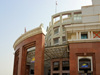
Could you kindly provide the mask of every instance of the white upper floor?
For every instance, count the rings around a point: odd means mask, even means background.
[[[97,37],[96,39],[99,39],[99,36],[98,38],[99,34],[100,35],[99,33],[100,27],[99,28],[100,24],[100,0],[92,0],[93,4],[92,2],[92,5],[88,6],[84,6],[80,9],[82,10],[67,11],[58,13],[53,15],[51,19],[51,21],[48,27],[47,28],[46,43],[47,46],[57,45],[60,44],[58,45],[62,44],[66,44],[68,39],[68,41],[75,40],[86,40],[86,41],[90,39],[94,40],[92,39],[94,39],[93,37],[96,35],[98,35],[98,36],[96,36]],[[87,39],[81,39],[82,36],[87,37]],[[80,30],[77,30],[78,29]]]

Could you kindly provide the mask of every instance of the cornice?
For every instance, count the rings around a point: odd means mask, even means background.
[[[96,39],[76,39],[68,40],[69,43],[77,43],[90,42],[100,42],[100,39],[98,38],[94,38]]]
[[[16,47],[16,46],[24,40],[32,36],[42,33],[45,35],[46,35],[46,31],[43,29],[43,25],[41,24],[40,26],[25,33],[20,36],[15,42],[13,46],[14,50]]]
[[[75,32],[78,31],[83,31],[96,30],[100,30],[100,23],[89,23],[85,24],[73,24],[66,26],[65,25],[66,31],[70,32],[71,31]]]

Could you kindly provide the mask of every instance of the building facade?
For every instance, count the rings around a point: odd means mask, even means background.
[[[43,26],[41,25],[35,29],[32,30],[27,32],[21,36],[15,41],[14,45],[15,53],[14,70],[13,75],[56,75],[100,75],[100,70],[99,72],[100,66],[100,23],[100,0],[92,0],[92,5],[88,6],[84,6],[79,10],[67,11],[55,14],[52,16],[51,21],[48,26],[46,31],[47,33],[45,36],[45,31],[43,30]]]

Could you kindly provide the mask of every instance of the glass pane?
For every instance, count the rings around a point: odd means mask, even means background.
[[[65,31],[65,28],[63,26],[62,30]]]
[[[51,71],[49,69],[48,74],[49,75],[51,75]]]
[[[59,28],[55,28],[57,29],[54,29],[54,34],[57,34],[59,32]]]
[[[87,34],[81,34],[81,39],[87,39],[87,37],[88,39]]]
[[[62,75],[71,75],[68,73],[62,73]]]
[[[61,38],[63,39],[61,40],[66,41],[66,37],[65,36]]]
[[[54,44],[59,43],[59,38],[55,38],[54,40]]]
[[[34,70],[31,69],[30,74],[34,74]]]
[[[55,73],[52,75],[59,75],[59,73]]]
[[[59,62],[54,62],[53,65],[53,70],[59,70]]]
[[[79,70],[82,70],[86,73],[91,70],[91,63],[90,59],[80,59],[79,62]]]
[[[63,61],[62,64],[62,70],[69,70],[69,61]]]

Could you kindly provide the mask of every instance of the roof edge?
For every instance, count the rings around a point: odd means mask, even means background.
[[[15,42],[13,46],[14,50],[16,47],[16,46],[24,40],[32,36],[42,33],[45,35],[46,35],[46,32],[43,27],[43,24],[40,25],[40,26],[25,33],[20,36]]]

